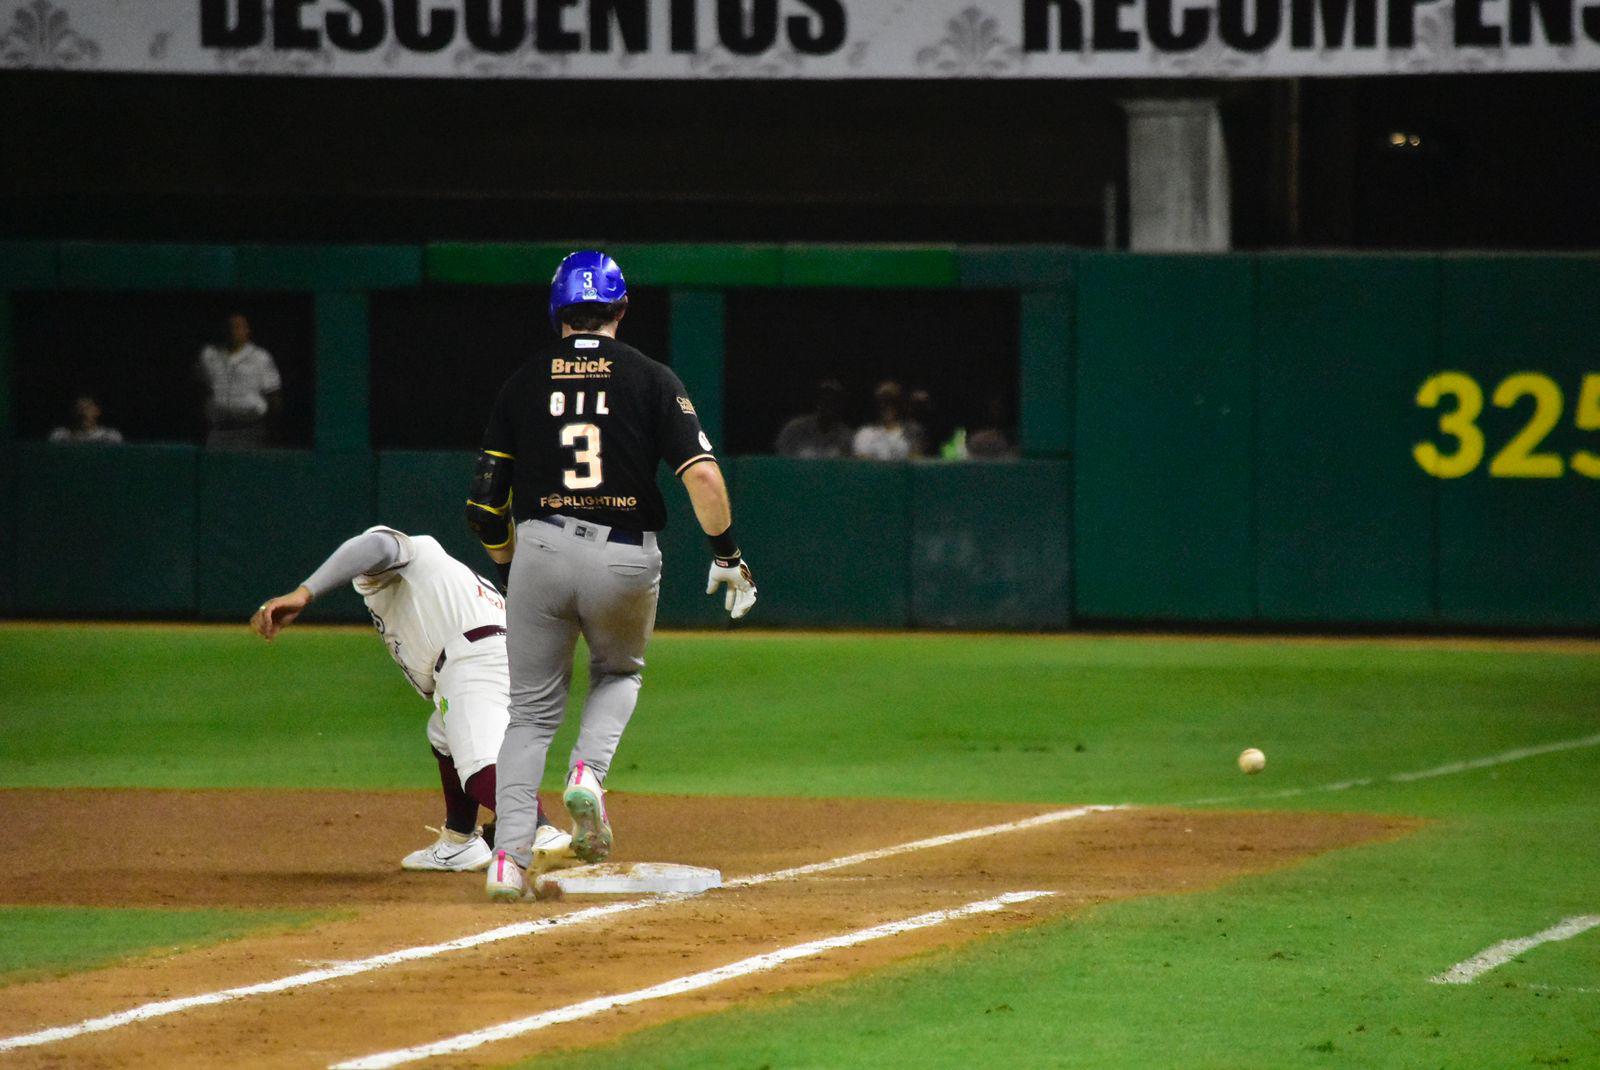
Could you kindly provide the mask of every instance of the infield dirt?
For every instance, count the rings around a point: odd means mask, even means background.
[[[1118,899],[1192,891],[1291,864],[1312,854],[1402,835],[1417,822],[1379,816],[1130,809],[890,857],[796,880],[724,890],[611,918],[478,947],[279,994],[255,997],[0,1055],[6,1067],[308,1067],[438,1039],[594,997],[627,992],[774,949],[1020,890],[1049,890],[1056,895],[1003,911],[865,944],[698,992],[625,1009],[421,1065],[432,1067],[500,1065],[543,1050],[591,1046],[645,1026],[855,974],[904,957]],[[435,794],[424,792],[0,790],[0,849],[31,864],[0,874],[0,903],[98,906],[338,908],[348,913],[322,924],[0,989],[0,1035],[9,1036],[124,1010],[141,1003],[261,982],[322,965],[460,937],[514,922],[583,909],[593,898],[505,906],[484,901],[481,874],[407,874],[398,869],[398,858],[432,838],[422,825],[437,820]],[[608,799],[618,837],[615,858],[713,865],[731,879],[1026,817],[1060,807],[835,800],[688,798],[613,794]]]

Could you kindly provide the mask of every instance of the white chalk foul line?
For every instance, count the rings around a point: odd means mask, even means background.
[[[1421,770],[1396,773],[1381,777],[1362,777],[1315,786],[1285,789],[1266,793],[1197,799],[1183,805],[1199,805],[1244,802],[1295,797],[1316,793],[1334,792],[1381,783],[1406,783],[1493,767],[1544,755],[1600,745],[1600,732],[1588,736],[1519,748],[1479,758],[1450,763]]]
[[[386,1052],[334,1064],[331,1070],[380,1070],[441,1055],[464,1052],[489,1043],[514,1038],[558,1024],[589,1018],[618,1008],[710,987],[733,979],[774,970],[789,962],[979,914],[1000,911],[1006,907],[1056,894],[1048,891],[1026,891],[1010,893],[951,909],[935,911],[857,931],[787,947],[627,993],[595,998],[428,1044]]]
[[[691,897],[683,893],[589,908],[570,913],[500,927],[447,942],[414,947],[298,973],[270,981],[191,996],[146,1003],[121,1012],[22,1035],[0,1038],[0,1052],[62,1041],[86,1034],[109,1030],[187,1010],[292,990],[490,943],[534,935],[621,914],[676,903]],[[1087,806],[1055,811],[1016,821],[920,840],[807,865],[729,880],[723,887],[738,888],[791,879],[907,853],[985,837],[1022,831],[1121,808],[1114,806]]]
[[[1431,982],[1437,984],[1468,984],[1483,974],[1500,966],[1529,950],[1542,944],[1570,939],[1600,925],[1600,915],[1580,915],[1566,918],[1549,928],[1529,936],[1502,941],[1493,945],[1476,955],[1453,966],[1448,970],[1431,978]]]
[[[1118,810],[1125,807],[1114,805],[1095,805],[1050,812],[1018,821],[924,839],[890,847],[863,852],[826,861],[726,881],[723,886],[730,888],[748,887],[778,881],[792,879],[921,850],[936,848],[975,839],[1036,828],[1093,814]]]
[[[90,1033],[100,1032],[192,1009],[291,990],[468,948],[570,926],[654,905],[653,901],[642,900],[600,906],[553,917],[509,925],[441,943],[415,947],[302,972],[261,983],[148,1003],[117,1013],[23,1035],[0,1039],[0,1052],[51,1043]]]
[[[1600,732],[1589,736],[1514,749],[1495,755],[1466,761],[1451,763],[1415,772],[1393,774],[1388,779],[1392,782],[1408,782],[1470,771],[1518,761],[1537,756],[1600,745]]]

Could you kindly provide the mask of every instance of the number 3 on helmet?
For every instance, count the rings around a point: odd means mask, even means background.
[[[627,296],[626,282],[619,265],[604,252],[596,250],[581,250],[568,255],[557,269],[552,279],[549,304],[550,321],[554,329],[560,331],[559,310],[577,304],[610,304]]]

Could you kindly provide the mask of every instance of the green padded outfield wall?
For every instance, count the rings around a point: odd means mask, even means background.
[[[199,451],[189,446],[59,447],[26,442],[16,447],[16,612],[25,615],[132,615],[193,616],[197,609],[197,470]]]
[[[718,397],[723,291],[734,286],[1005,289],[1020,293],[1021,443],[1033,463],[1014,467],[893,466],[740,458],[726,461],[741,534],[763,583],[757,623],[814,626],[1060,627],[1074,620],[1600,629],[1600,258],[1507,256],[1130,256],[1058,249],[619,245],[639,283],[673,288],[673,347],[714,428],[728,399]],[[458,504],[469,458],[459,453],[374,455],[367,446],[369,291],[433,284],[543,284],[553,260],[575,244],[400,247],[242,247],[0,242],[0,614],[240,617],[266,592],[293,584],[341,537],[377,520],[435,533],[475,567],[487,567],[460,522]],[[317,301],[318,409],[316,452],[205,458],[192,448],[59,449],[27,442],[5,450],[11,292],[78,290],[301,292]],[[661,623],[718,626],[723,620],[703,592],[705,547],[675,479],[663,477],[671,512]],[[341,595],[320,612],[354,619],[359,606]]]
[[[765,457],[744,457],[736,460],[735,517],[742,547],[750,553],[762,600],[756,609],[763,624],[874,627],[903,627],[910,623],[910,583],[911,482],[909,466],[829,460],[799,461]]]
[[[1060,461],[918,464],[909,468],[912,488],[911,591],[911,623],[920,627],[1021,630],[1061,629],[1070,623],[1070,466]]]
[[[494,578],[492,563],[466,524],[464,509],[476,457],[472,451],[381,451],[376,458],[376,504],[370,523],[387,525],[410,534],[427,534],[437,539],[447,552],[489,578]]]
[[[1427,430],[1428,420],[1410,401],[1417,386],[1433,370],[1436,353],[1437,261],[1431,258],[1351,257],[1319,259],[1264,257],[1258,263],[1256,456],[1257,580],[1261,619],[1296,623],[1428,623],[1436,613],[1433,543],[1438,484],[1413,462],[1411,448]]]
[[[9,294],[0,291],[0,616],[15,613],[15,494],[14,481],[15,463],[12,455],[11,362],[13,339],[12,324],[13,306]],[[14,251],[23,252],[14,246],[0,245],[0,264]],[[14,270],[19,280],[23,277],[20,255],[17,267],[5,269],[8,277]]]
[[[207,619],[245,621],[265,597],[294,589],[342,541],[373,523],[373,459],[371,453],[329,454],[282,450],[238,452],[199,451],[197,609]],[[347,587],[327,595],[312,611],[321,619],[365,620],[367,615],[354,591]]]
[[[0,617],[16,613],[16,571],[17,559],[15,539],[16,506],[14,449],[0,441]]]
[[[1076,617],[1181,621],[1246,621],[1255,617],[1252,442],[1254,404],[1252,260],[1246,258],[1097,255],[1079,262],[1076,327],[1074,555]]]
[[[1565,258],[1467,259],[1443,259],[1440,369],[1461,374],[1464,397],[1445,396],[1438,409],[1429,409],[1429,439],[1464,472],[1439,481],[1439,604],[1441,621],[1452,624],[1483,625],[1595,626],[1600,623],[1600,299],[1600,260]],[[1460,420],[1460,436],[1439,431],[1439,415],[1453,411],[1459,400],[1476,409],[1481,392],[1481,414],[1474,420]]]

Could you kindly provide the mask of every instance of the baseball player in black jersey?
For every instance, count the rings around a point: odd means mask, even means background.
[[[565,258],[551,282],[550,313],[560,338],[536,351],[505,383],[490,415],[467,506],[467,519],[495,562],[508,570],[507,641],[510,672],[510,721],[497,762],[497,839],[485,886],[491,899],[523,898],[537,822],[537,793],[550,744],[564,716],[577,637],[582,634],[590,650],[589,688],[577,742],[570,758],[564,800],[574,822],[572,850],[585,862],[607,859],[613,838],[603,799],[603,780],[638,699],[644,651],[654,624],[662,566],[655,535],[666,523],[665,507],[656,483],[657,466],[664,461],[682,480],[713,552],[707,594],[726,586],[725,606],[733,618],[743,617],[756,601],[756,588],[732,531],[729,497],[712,449],[682,383],[671,370],[615,338],[628,301],[619,265],[600,251],[580,251]]]

